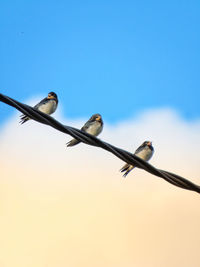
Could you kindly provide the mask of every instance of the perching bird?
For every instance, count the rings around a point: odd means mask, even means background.
[[[49,115],[55,112],[56,109],[58,104],[58,100],[57,96],[54,92],[50,92],[47,97],[42,100],[37,104],[34,107],[35,109],[40,111],[44,113]],[[31,119],[29,117],[25,115],[20,115],[21,119],[20,123],[22,124]]]
[[[90,134],[96,136],[98,136],[101,132],[103,128],[103,122],[102,118],[100,114],[95,114],[91,116],[91,117],[84,125],[81,129],[82,131]],[[67,143],[67,147],[73,146],[81,142],[76,139],[73,139]]]
[[[135,155],[140,158],[144,160],[145,161],[149,161],[152,156],[154,152],[154,149],[152,145],[152,142],[148,141],[145,141],[142,145],[137,148],[134,154]],[[125,178],[131,170],[135,168],[136,167],[130,164],[126,163],[120,170],[122,172],[126,172],[123,175]]]

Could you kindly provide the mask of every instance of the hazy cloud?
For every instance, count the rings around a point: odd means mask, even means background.
[[[71,137],[63,134],[49,127],[30,121],[22,126],[18,124],[19,119],[18,115],[13,118],[1,129],[0,138],[0,160],[1,174],[0,183],[1,213],[0,230],[1,239],[0,244],[1,253],[0,258],[0,265],[6,267],[29,267],[100,266],[116,267],[127,266],[148,267],[165,266],[198,267],[200,263],[199,256],[200,232],[199,234],[200,216],[199,206],[200,196],[196,193],[187,191],[174,187],[158,177],[153,176],[141,170],[134,170],[124,179],[118,171],[124,163],[108,152],[82,144],[72,148],[66,148],[65,144]],[[179,174],[199,184],[200,180],[199,154],[200,148],[199,136],[200,132],[200,121],[187,122],[180,118],[174,111],[166,109],[148,111],[133,118],[113,126],[105,123],[104,130],[100,137],[104,140],[133,152],[144,140],[152,140],[155,148],[155,153],[151,161],[153,165]],[[83,120],[75,121],[64,120],[61,114],[57,114],[58,119],[70,125],[77,127],[82,126]]]

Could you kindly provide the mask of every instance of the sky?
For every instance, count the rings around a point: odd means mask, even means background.
[[[199,166],[200,135],[199,82],[198,71],[200,66],[199,1],[44,1],[8,1],[0,1],[0,32],[1,36],[0,49],[0,92],[22,102],[34,105],[50,91],[56,92],[59,99],[59,105],[53,117],[65,124],[80,128],[93,113],[99,113],[103,116],[104,128],[99,138],[114,145],[132,152],[145,140],[152,140],[155,151],[150,163],[159,168],[176,173],[200,185]],[[0,243],[0,267],[7,267],[80,267],[133,267],[180,267],[199,267],[200,222],[199,195],[176,187],[159,178],[136,168],[124,180],[119,170],[125,163],[106,151],[82,144],[72,148],[65,148],[70,137],[51,128],[33,121],[19,125],[19,111],[0,102]]]
[[[7,0],[0,3],[0,32],[1,36],[0,53],[1,60],[0,71],[0,92],[22,101],[38,96],[44,97],[48,92],[53,90],[58,94],[65,116],[72,118],[87,117],[94,113],[101,113],[107,122],[114,123],[136,115],[145,109],[157,107],[170,107],[176,109],[185,119],[194,119],[200,116],[199,101],[199,75],[200,59],[199,52],[200,40],[199,17],[200,5],[199,1],[126,1],[11,1]],[[1,108],[0,120],[4,121],[13,111],[4,105]]]

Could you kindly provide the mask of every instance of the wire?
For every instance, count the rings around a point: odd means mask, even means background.
[[[5,103],[15,108],[32,119],[36,121],[50,126],[66,134],[68,134],[80,141],[86,144],[93,146],[99,147],[110,152],[122,160],[128,163],[144,170],[167,181],[175,186],[188,190],[194,191],[200,194],[200,186],[193,183],[187,179],[173,173],[155,168],[154,166],[145,161],[131,153],[120,148],[114,146],[108,143],[102,141],[94,136],[73,127],[67,126],[62,124],[56,120],[52,117],[46,114],[41,112],[30,106],[19,102],[7,96],[0,94],[0,101]]]

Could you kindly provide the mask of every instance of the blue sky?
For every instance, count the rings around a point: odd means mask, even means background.
[[[45,96],[50,91],[54,91],[58,94],[64,115],[69,118],[89,117],[93,113],[100,112],[106,121],[113,122],[120,121],[135,115],[144,110],[163,107],[170,107],[176,110],[187,120],[195,119],[200,117],[199,99],[200,95],[200,83],[199,79],[200,59],[199,49],[200,45],[200,1],[194,1],[55,1],[13,1],[5,0],[0,2],[0,32],[1,36],[0,51],[0,92],[24,102],[33,97],[40,95]],[[0,121],[4,122],[15,111],[4,104],[0,104]]]

